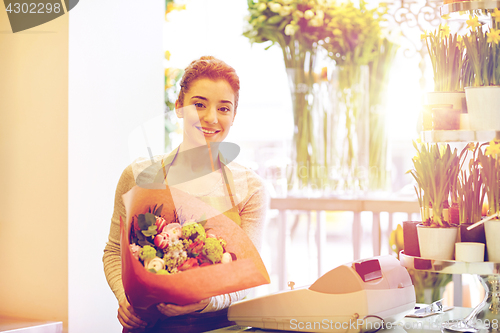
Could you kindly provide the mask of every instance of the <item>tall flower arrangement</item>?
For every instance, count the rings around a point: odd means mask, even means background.
[[[293,106],[294,132],[293,141],[296,167],[296,171],[293,176],[298,179],[298,186],[303,187],[307,186],[322,187],[322,178],[318,176],[318,158],[315,140],[313,119],[314,89],[315,76],[314,71],[317,54],[318,45],[325,36],[325,6],[322,2],[294,0],[248,0],[249,17],[244,34],[253,43],[271,42],[272,44],[278,44],[281,48],[289,80]]]
[[[383,16],[386,12],[386,7],[377,7],[370,9],[364,0],[360,1],[358,6],[350,0],[339,6],[333,6],[326,9],[326,15],[329,19],[327,25],[327,34],[323,46],[336,65],[335,77],[331,78],[336,86],[338,111],[342,116],[345,127],[339,129],[339,133],[343,133],[343,143],[341,149],[341,163],[343,178],[348,179],[347,188],[359,188],[364,189],[368,188],[367,179],[369,168],[369,152],[370,132],[369,95],[365,94],[369,84],[369,70],[367,66],[379,56],[383,39],[381,26],[384,21]],[[374,66],[382,64],[383,59],[379,58],[380,62]],[[382,146],[384,142],[379,142]]]
[[[390,70],[397,52],[399,45],[391,41],[386,37],[379,42],[378,50],[378,54],[369,64],[370,73],[369,80],[369,126],[370,130],[369,151],[369,189],[374,190],[387,190],[389,186],[390,180],[389,167],[387,166],[388,136],[388,132],[386,126],[386,109],[387,89],[389,78]]]

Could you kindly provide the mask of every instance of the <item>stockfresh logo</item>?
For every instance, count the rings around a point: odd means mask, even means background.
[[[21,1],[4,0],[5,6],[13,33],[29,29],[38,26],[55,19],[65,14],[75,7],[80,0],[57,0]]]

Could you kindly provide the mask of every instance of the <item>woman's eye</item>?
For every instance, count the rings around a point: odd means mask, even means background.
[[[196,103],[194,104],[196,108],[202,108],[205,106],[201,103]]]
[[[220,110],[225,113],[230,111],[230,108],[226,107],[222,107],[218,110]]]

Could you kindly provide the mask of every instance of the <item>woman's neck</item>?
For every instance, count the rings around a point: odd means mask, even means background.
[[[219,168],[218,158],[219,150],[219,143],[207,143],[207,145],[192,147],[182,141],[179,148],[179,151],[176,158],[175,164],[195,173],[201,173],[206,174],[215,171]]]

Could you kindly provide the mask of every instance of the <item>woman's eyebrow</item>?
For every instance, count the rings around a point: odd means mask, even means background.
[[[194,99],[199,99],[207,101],[209,100],[205,97],[201,96],[193,96],[192,95],[191,100]],[[225,103],[233,105],[233,103],[229,100],[220,100],[219,103]]]

